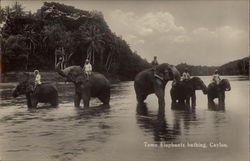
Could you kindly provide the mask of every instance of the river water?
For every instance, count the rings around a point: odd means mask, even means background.
[[[28,110],[24,96],[15,99],[11,97],[11,93],[18,82],[0,83],[1,96],[0,105],[0,160],[4,161],[13,160],[23,160],[42,161],[46,160],[61,161],[75,160],[88,161],[158,161],[216,161],[248,161],[249,127],[249,82],[246,77],[240,76],[231,76],[229,77],[223,77],[230,80],[232,90],[226,93],[225,109],[209,109],[207,105],[207,97],[200,91],[196,91],[197,99],[197,105],[195,109],[177,110],[171,108],[170,90],[171,82],[167,83],[165,101],[166,99],[165,115],[159,114],[156,96],[151,94],[147,99],[144,107],[137,106],[136,99],[133,87],[133,82],[123,82],[112,85],[111,100],[110,107],[99,106],[100,102],[95,99],[91,99],[91,107],[88,109],[76,109],[73,105],[73,84],[55,83],[58,89],[59,93],[60,104],[58,108],[50,108],[45,104],[39,104],[40,109]],[[210,81],[210,77],[201,77],[207,86]],[[220,147],[214,147],[216,143]]]

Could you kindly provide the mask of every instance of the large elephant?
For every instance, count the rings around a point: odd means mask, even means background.
[[[134,83],[134,86],[138,103],[143,103],[149,94],[151,94],[155,93],[158,99],[159,108],[160,107],[165,107],[165,98],[164,100],[165,94],[165,87],[168,81],[170,80],[174,80],[179,81],[180,79],[180,75],[177,69],[173,66],[166,63],[163,63],[152,68],[144,70],[136,75]]]
[[[38,103],[40,102],[43,103],[49,103],[53,106],[56,107],[58,104],[58,93],[55,87],[52,85],[48,83],[43,83],[40,85],[38,85],[34,90],[34,82],[32,81],[26,80],[20,83],[19,83],[13,92],[12,96],[15,98],[19,96],[20,95],[26,95],[27,103],[28,108],[36,108]]]
[[[179,83],[173,84],[171,89],[170,92],[172,101],[172,105],[174,105],[178,99],[178,103],[183,103],[186,105],[190,106],[190,98],[192,102],[192,107],[195,107],[196,105],[196,96],[195,91],[198,90],[202,90],[204,94],[207,94],[207,88],[203,81],[198,77],[194,77],[189,80],[181,81]]]
[[[108,105],[110,100],[110,83],[108,79],[103,75],[99,73],[95,72],[93,72],[89,78],[88,80],[81,66],[72,66],[68,67],[63,70],[58,69],[60,65],[59,63],[56,67],[56,71],[62,76],[68,79],[66,80],[74,83],[75,87],[75,94],[74,103],[75,107],[80,107],[80,102],[82,98],[84,106],[85,107],[89,107],[89,102],[91,97],[96,97],[100,99],[103,103]]]
[[[212,101],[216,98],[218,98],[219,105],[220,107],[224,107],[225,105],[225,91],[229,91],[231,90],[231,86],[228,80],[227,79],[223,79],[219,82],[218,86],[217,84],[213,82],[208,85],[208,94],[207,92],[208,104],[209,106],[213,106],[214,105],[214,101]]]

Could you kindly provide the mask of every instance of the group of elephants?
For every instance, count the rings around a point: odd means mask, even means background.
[[[136,95],[137,100],[139,104],[144,102],[148,95],[154,93],[158,99],[159,107],[165,107],[165,87],[168,81],[173,80],[173,84],[170,92],[172,100],[172,105],[176,103],[183,103],[190,106],[190,98],[192,103],[191,105],[193,108],[196,104],[196,99],[195,90],[202,90],[204,94],[207,94],[208,100],[208,104],[210,105],[214,104],[213,99],[218,98],[220,106],[224,106],[225,102],[225,91],[231,90],[230,84],[228,80],[226,79],[221,80],[219,84],[210,83],[207,88],[202,80],[198,77],[194,77],[187,81],[180,81],[180,74],[177,69],[173,66],[166,63],[158,65],[153,68],[147,69],[139,73],[135,78],[134,83],[134,87]],[[68,67],[61,71],[58,65],[55,70],[62,76],[65,77],[68,81],[73,83],[75,87],[74,105],[79,108],[81,100],[83,100],[84,107],[89,107],[89,102],[91,97],[95,97],[99,99],[105,104],[109,104],[110,100],[110,88],[111,88],[109,80],[103,75],[99,73],[93,72],[89,79],[87,79],[81,66],[72,66]],[[13,97],[17,97],[17,96],[22,94],[26,95],[28,108],[36,108],[39,101],[40,102],[45,103],[49,103],[53,106],[58,106],[58,94],[56,88],[52,85],[48,83],[44,83],[38,86],[34,90],[34,81],[28,76],[26,80],[18,84],[13,93]]]

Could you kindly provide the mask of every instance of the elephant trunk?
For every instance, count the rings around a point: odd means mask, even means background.
[[[179,82],[181,77],[179,71],[175,68],[177,67],[171,66],[171,69],[173,73],[173,81]]]
[[[208,92],[207,87],[205,87],[202,89],[203,93],[203,94],[207,94],[207,90]]]
[[[207,88],[207,87],[203,82],[202,86],[202,90],[203,94],[207,94],[208,89]]]
[[[231,86],[230,85],[227,89],[226,87],[226,91],[230,91],[231,90]]]
[[[55,69],[57,73],[64,77],[68,77],[67,76],[60,68],[61,63],[60,62],[56,65]]]
[[[67,81],[72,82],[73,82],[72,78],[69,76],[69,72],[66,72],[67,68],[66,68],[63,70],[60,69],[61,63],[60,62],[56,65],[55,69],[57,73],[63,77],[67,78]]]

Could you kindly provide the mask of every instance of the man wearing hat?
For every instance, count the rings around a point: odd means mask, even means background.
[[[87,80],[89,80],[89,76],[91,75],[92,71],[92,65],[90,64],[88,59],[86,59],[84,66],[84,70],[87,77]]]

